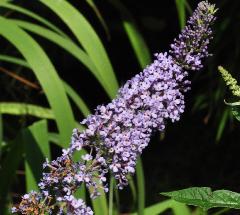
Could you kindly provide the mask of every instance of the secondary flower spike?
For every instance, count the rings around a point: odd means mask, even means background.
[[[100,194],[99,189],[103,189],[104,193],[108,191],[108,186],[106,182],[107,174],[110,172],[116,179],[118,188],[121,189],[128,184],[127,175],[134,173],[137,159],[148,144],[152,133],[157,130],[163,131],[168,121],[176,121],[180,119],[180,115],[184,112],[185,105],[184,98],[184,93],[190,89],[190,82],[186,79],[190,70],[198,70],[202,68],[202,61],[209,56],[208,51],[209,42],[212,37],[212,33],[211,26],[215,20],[215,6],[210,4],[206,1],[201,1],[180,35],[173,43],[169,52],[163,53],[155,54],[156,58],[152,64],[148,66],[119,89],[117,96],[111,103],[97,107],[95,114],[89,116],[81,123],[87,127],[83,132],[74,129],[71,141],[70,147],[63,150],[63,154],[54,161],[44,163],[44,171],[42,179],[39,185],[40,193],[33,192],[24,195],[20,204],[11,211],[21,214],[65,214],[90,215],[94,212],[80,199],[75,199],[74,194],[80,186],[84,184],[89,190],[91,194],[91,198],[95,198]],[[87,152],[76,162],[73,156],[76,152],[83,152],[84,148]]]

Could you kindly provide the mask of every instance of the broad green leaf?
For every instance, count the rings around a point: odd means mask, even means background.
[[[137,186],[138,190],[138,215],[144,215],[145,213],[144,209],[145,207],[145,187],[144,172],[142,164],[141,158],[138,158],[137,164],[136,167]]]
[[[7,194],[9,191],[10,187],[14,180],[15,179],[16,171],[20,164],[21,158],[22,160],[23,150],[24,148],[22,143],[23,143],[21,134],[19,134],[15,140],[8,145],[10,145],[9,150],[1,165],[0,174],[1,175],[0,180],[0,214],[4,214],[4,213],[6,209],[6,205],[8,196]]]
[[[123,26],[126,32],[131,44],[137,58],[141,67],[141,68],[145,68],[151,61],[151,57],[150,52],[145,41],[138,28],[131,14],[125,6],[118,0],[109,0],[119,11],[121,14],[122,18]]]
[[[114,98],[118,89],[118,85],[112,66],[108,57],[105,49],[100,39],[92,27],[83,15],[66,0],[59,1],[53,0],[40,0],[41,2],[55,12],[67,25],[71,30],[86,51],[91,59],[93,61],[105,83],[107,86],[108,92],[111,96],[111,98]]]
[[[26,186],[27,192],[31,191],[32,190],[38,190],[38,186],[37,186],[40,180],[42,175],[41,171],[42,169],[42,165],[46,158],[51,159],[50,154],[50,149],[48,141],[47,120],[42,120],[35,123],[27,128],[23,131],[23,136],[25,152],[25,162]]]
[[[240,121],[240,102],[239,101],[237,102],[229,103],[225,101],[224,100],[225,104],[226,104],[231,107],[231,110],[234,117],[239,121]]]
[[[186,9],[185,11],[186,0],[175,0],[178,13],[179,21],[179,22],[181,29],[183,29],[186,23]]]
[[[18,115],[28,115],[40,118],[47,119],[55,119],[55,118],[51,109],[35,105],[23,103],[5,102],[0,102],[0,112],[1,114]]]
[[[45,93],[52,110],[55,116],[58,128],[60,132],[60,137],[62,145],[67,147],[72,130],[75,126],[73,115],[68,99],[61,81],[54,67],[41,47],[25,32],[16,25],[8,20],[0,16],[0,23],[1,27],[0,30],[0,34],[4,37],[15,46],[24,57],[28,63],[31,67],[40,83]]]
[[[111,35],[110,37],[110,33],[107,25],[101,13],[94,2],[94,0],[86,0],[86,1],[93,10],[98,18],[100,22],[106,33],[108,39],[110,39]]]
[[[235,118],[239,121],[240,121],[240,107],[239,106],[235,106],[230,109],[232,109],[232,113]]]
[[[35,13],[22,7],[8,3],[1,3],[0,1],[0,7],[4,7],[9,9],[14,10],[18,12],[28,16],[36,20],[53,30],[59,34],[67,38],[69,37],[62,31],[57,27],[47,20]]]
[[[162,195],[170,197],[175,200],[186,204],[202,207],[205,210],[216,207],[225,207],[229,208],[240,209],[240,194],[238,193],[226,190],[222,190],[212,191],[211,188],[205,187],[191,187],[193,188],[189,188],[177,191],[160,193],[162,194]]]

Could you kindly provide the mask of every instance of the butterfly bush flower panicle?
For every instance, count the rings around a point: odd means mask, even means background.
[[[106,105],[101,105],[96,108],[95,114],[89,116],[81,123],[86,126],[86,130],[81,132],[74,128],[69,149],[63,149],[63,154],[55,160],[50,162],[46,161],[44,165],[44,171],[42,179],[39,184],[40,193],[27,193],[18,207],[13,208],[13,211],[21,214],[31,214],[33,209],[44,213],[55,214],[70,214],[89,215],[93,214],[92,210],[80,199],[75,199],[74,194],[78,188],[84,184],[89,189],[91,198],[95,198],[100,195],[99,188],[106,192],[108,191],[108,186],[106,182],[107,174],[111,171],[117,182],[117,187],[121,189],[128,184],[127,176],[134,173],[138,156],[140,156],[143,150],[149,143],[152,133],[157,130],[163,131],[168,121],[174,122],[179,120],[185,108],[184,93],[190,89],[190,81],[187,80],[189,70],[199,70],[202,66],[203,59],[209,56],[208,50],[208,46],[212,33],[211,26],[215,19],[214,13],[216,12],[214,5],[210,5],[207,1],[199,2],[198,7],[177,39],[175,39],[169,52],[155,54],[155,60],[140,73],[135,76],[119,89],[117,96],[112,102]],[[82,156],[80,160],[74,161],[73,154],[84,149],[89,152]]]
[[[183,68],[189,70],[198,70],[203,67],[202,60],[209,56],[208,49],[209,42],[212,38],[212,31],[211,26],[216,19],[215,14],[217,10],[214,5],[209,4],[208,1],[203,1],[198,4],[197,8],[194,12],[191,18],[188,20],[187,25],[182,31],[181,33],[171,46],[170,54],[174,57],[176,62]]]

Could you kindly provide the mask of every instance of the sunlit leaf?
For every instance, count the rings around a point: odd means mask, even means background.
[[[190,210],[184,204],[177,202],[173,200],[167,200],[150,206],[144,209],[144,214],[147,215],[158,215],[164,212],[169,209],[171,209],[176,213],[178,213],[174,215],[191,215]],[[130,215],[138,215],[138,213],[133,213]],[[181,214],[179,213],[180,211],[181,209],[183,213]]]
[[[59,1],[53,0],[39,0],[44,4],[56,13],[67,25],[71,30],[86,51],[91,59],[93,61],[105,83],[107,86],[108,92],[111,96],[111,98],[114,98],[118,89],[118,84],[111,64],[105,49],[100,39],[92,27],[83,15],[66,0]]]
[[[205,187],[192,187],[194,188],[189,188],[177,191],[160,193],[162,194],[162,195],[170,197],[175,200],[186,204],[202,207],[205,210],[216,207],[224,207],[231,208],[240,209],[240,194],[238,193],[226,190],[222,190],[212,191],[211,188]]]
[[[0,30],[0,34],[4,37],[16,47],[24,57],[28,63],[31,67],[40,83],[45,93],[49,103],[55,116],[57,124],[60,134],[61,141],[64,146],[68,145],[69,140],[72,130],[75,126],[73,115],[68,99],[61,81],[55,69],[45,53],[42,49],[27,33],[22,30],[16,25],[5,18],[1,17],[0,22],[1,27]]]
[[[38,186],[37,185],[40,181],[42,175],[41,171],[42,169],[42,165],[46,158],[51,159],[50,153],[50,149],[48,139],[47,123],[46,120],[42,120],[35,123],[27,128],[23,131],[23,136],[25,152],[25,160],[26,182],[26,186],[27,192],[31,191],[32,190],[38,190]]]
[[[0,2],[0,7],[4,7],[9,9],[14,10],[18,12],[28,16],[36,20],[53,30],[59,34],[67,38],[69,37],[67,36],[66,35],[66,34],[53,24],[46,19],[45,19],[37,14],[25,8],[15,5],[8,3],[4,3]]]
[[[54,117],[53,113],[50,108],[45,108],[40,106],[29,104],[23,103],[5,102],[0,102],[0,112],[1,114],[18,115],[28,115],[40,118],[50,119],[54,119]]]

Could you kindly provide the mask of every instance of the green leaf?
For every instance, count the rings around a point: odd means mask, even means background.
[[[0,160],[1,158],[2,147],[3,139],[3,126],[2,115],[0,111]]]
[[[19,166],[23,153],[23,145],[22,136],[20,133],[15,140],[8,145],[10,145],[9,150],[1,165],[0,174],[1,175],[0,180],[0,214],[4,214],[4,212],[6,209],[7,197],[8,197],[7,193],[9,192],[10,187],[14,180],[15,179],[16,171]]]
[[[100,22],[106,33],[108,39],[110,39],[111,35],[110,37],[110,33],[107,25],[101,13],[97,7],[93,0],[86,0],[86,1],[93,10],[98,18]]]
[[[84,116],[86,116],[90,114],[90,111],[83,99],[82,99],[70,85],[63,80],[62,80],[65,90],[68,95],[73,101]],[[0,60],[6,61],[12,63],[23,66],[27,68],[31,69],[27,62],[21,59],[5,55],[0,55]],[[21,107],[17,107],[13,109],[16,109],[17,114],[17,115],[21,115],[24,113],[18,113],[18,109],[22,110],[21,109]],[[36,112],[41,112],[36,110],[35,111],[36,107],[38,110],[38,107],[34,106],[34,108],[31,108],[33,113]],[[4,109],[11,109],[10,104],[9,107]],[[40,114],[40,118],[48,118],[46,117],[41,117],[41,113]],[[23,111],[25,112],[25,107],[23,106],[22,108],[24,109]],[[0,111],[1,109],[1,102],[0,104]],[[47,110],[48,111],[52,112],[51,111],[51,110]],[[46,111],[46,107],[44,110],[45,111]],[[18,102],[17,104],[19,104]],[[52,113],[51,114],[52,116]]]
[[[23,103],[5,102],[0,102],[0,112],[1,114],[18,115],[28,115],[40,118],[47,119],[55,119],[55,118],[51,109],[35,105]]]
[[[91,113],[89,109],[84,101],[76,92],[71,86],[64,81],[63,82],[64,87],[66,91],[66,92],[76,105],[78,108],[82,113],[85,117],[89,115]]]
[[[109,0],[116,8],[121,14],[122,18],[123,26],[126,32],[131,44],[137,58],[141,67],[141,68],[145,68],[151,61],[151,57],[150,52],[145,41],[138,28],[131,14],[125,6],[118,0]]]
[[[4,18],[0,16],[0,34],[4,37],[10,42],[19,50],[26,60],[31,67],[40,83],[45,93],[49,103],[55,116],[58,128],[60,132],[60,137],[62,145],[67,147],[72,130],[75,126],[73,115],[68,99],[61,81],[54,67],[41,47],[25,32],[16,25]]]
[[[217,131],[216,140],[218,142],[220,141],[225,127],[228,119],[229,114],[229,110],[227,109],[226,109],[223,114],[220,120]]]
[[[240,121],[240,107],[239,106],[235,106],[231,108],[233,116],[239,121]]]
[[[50,149],[48,141],[48,137],[47,124],[46,120],[41,120],[28,127],[28,128],[23,131],[23,136],[25,152],[25,162],[26,182],[26,186],[27,192],[31,191],[32,190],[38,190],[38,186],[37,186],[41,178],[42,174],[40,170],[42,170],[42,165],[46,158],[51,159],[50,154]]]
[[[178,13],[179,21],[179,22],[181,29],[183,29],[186,23],[186,9],[185,11],[186,0],[175,0]]]
[[[184,204],[177,202],[173,200],[168,200],[161,202],[150,206],[144,209],[144,213],[147,215],[157,215],[162,213],[168,209],[172,209],[175,213],[175,215],[187,215],[191,215],[190,210]],[[133,213],[130,215],[138,215],[138,213]],[[182,210],[182,213],[180,214],[180,210]]]
[[[4,61],[16,64],[21,66],[30,68],[26,61],[23,60],[18,58],[6,55],[0,55],[0,61]]]
[[[189,188],[177,191],[160,193],[162,194],[162,195],[170,197],[175,200],[186,204],[202,207],[205,210],[216,207],[225,207],[229,208],[240,209],[240,194],[230,191],[226,190],[222,190],[212,191],[211,188],[205,187],[191,187],[193,188]]]
[[[137,164],[136,167],[137,186],[138,190],[138,215],[143,215],[145,214],[144,210],[145,206],[145,186],[144,173],[141,158],[138,158]]]
[[[109,194],[109,198],[108,215],[113,215],[113,195],[115,183],[114,180],[115,180],[113,176],[111,176],[110,181]]]
[[[99,215],[108,214],[109,210],[108,212],[108,207],[106,195],[101,187],[100,189],[99,187],[98,191],[101,195],[98,198],[94,199],[91,200],[93,206],[94,212],[94,214]]]
[[[13,19],[9,19],[13,22],[26,30],[36,34],[56,44],[60,47],[67,51],[70,54],[78,60],[85,66],[89,69],[89,70],[96,78],[102,86],[106,91],[108,94],[108,88],[104,81],[104,78],[101,77],[101,75],[96,67],[93,62],[85,52],[73,42],[59,35],[54,32],[43,27],[35,24],[24,21],[17,20]]]
[[[108,92],[111,96],[111,98],[114,98],[118,89],[118,84],[112,66],[108,57],[105,49],[100,39],[92,27],[83,15],[66,0],[59,1],[53,0],[41,0],[41,2],[51,9],[66,23],[88,54],[92,61],[93,61],[105,83],[107,86]]]
[[[18,12],[28,16],[36,20],[53,30],[59,34],[67,38],[69,37],[57,27],[47,20],[33,12],[29,10],[28,10],[25,8],[15,5],[13,5],[9,3],[0,3],[0,7],[4,7],[9,9],[14,10]]]

